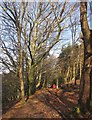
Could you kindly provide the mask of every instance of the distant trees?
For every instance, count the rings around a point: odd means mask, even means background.
[[[16,75],[12,72],[8,73],[3,73],[2,76],[2,87],[3,85],[2,90],[2,110],[3,110],[8,107],[10,107],[7,105],[10,105],[15,101],[20,99],[20,84],[18,83],[20,83],[18,79],[18,77],[16,77]]]
[[[83,48],[81,43],[81,45],[75,44],[73,45],[68,45],[67,47],[63,48],[60,55],[59,54],[58,63],[60,65],[61,69],[61,77],[63,78],[63,82],[68,85],[70,83],[74,83],[76,86],[76,80],[79,79],[80,79],[80,72],[81,74],[80,70],[81,72],[80,63],[80,59],[82,63],[83,59],[82,60],[83,55]],[[75,63],[75,70],[74,68],[73,64],[74,65]]]
[[[81,2],[80,5],[80,16],[81,28],[83,35],[82,40],[83,38],[84,48],[84,56],[83,65],[82,74],[80,88],[79,100],[80,108],[82,108],[82,110],[89,109],[90,109],[90,108],[92,105],[92,32],[89,27],[87,17],[87,12],[88,14],[87,7],[87,2]]]

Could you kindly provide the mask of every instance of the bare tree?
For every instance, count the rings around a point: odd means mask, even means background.
[[[21,92],[21,97],[24,101],[24,89],[23,74],[23,66],[22,68],[23,63],[22,58],[23,60],[22,56],[23,58],[22,51],[22,41],[21,43],[22,37],[22,23],[24,19],[25,12],[26,6],[27,8],[27,4],[26,2],[24,6],[24,3],[21,3],[19,7],[19,9],[17,3],[11,2],[13,3],[4,2],[3,5],[1,5],[3,11],[2,16],[2,18],[5,18],[2,20],[6,21],[7,25],[7,28],[9,28],[11,25],[11,29],[15,28],[14,29],[16,34],[17,40],[17,44],[18,50],[17,48],[18,52],[18,63],[19,67],[18,65],[18,70],[20,82],[21,86],[20,84]],[[7,49],[6,47],[6,53],[10,59],[13,63],[14,66],[15,63],[13,59],[10,55],[10,54]],[[5,50],[5,46],[4,44],[4,48]],[[6,29],[8,30],[10,29],[8,29]]]
[[[15,71],[18,71],[21,85],[21,97],[24,98],[24,82],[23,77],[24,79],[26,75],[26,79],[28,79],[29,89],[29,93],[32,94],[35,92],[36,88],[36,78],[35,74],[36,72],[36,68],[39,63],[44,60],[49,53],[49,52],[61,39],[62,34],[65,29],[69,27],[69,24],[65,24],[69,19],[70,14],[74,11],[75,5],[75,4],[72,5],[65,2],[63,3],[49,3],[51,2],[45,3],[40,3],[42,2],[36,3],[37,2],[33,3],[23,2],[19,4],[16,2],[8,3],[10,2],[6,2],[2,4],[1,3],[2,11],[2,16],[5,28],[8,28],[6,29],[5,29],[7,37],[9,37],[12,42],[12,44],[15,44],[15,47],[13,49],[14,54],[12,55],[11,53],[10,55],[10,50],[6,53],[6,57],[7,55],[9,59],[9,63],[11,61],[15,69]],[[6,49],[7,52],[8,47],[6,46],[5,45],[3,49],[7,48]],[[4,64],[8,65],[5,60],[4,59]],[[16,53],[16,59],[15,61],[14,55]],[[5,44],[4,38],[2,42]],[[6,66],[10,69],[12,67],[8,66]],[[12,30],[10,33],[9,30]],[[9,51],[9,55],[8,53]]]

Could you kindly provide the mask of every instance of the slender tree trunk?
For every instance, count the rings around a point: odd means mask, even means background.
[[[25,90],[26,98],[26,102],[29,98],[29,94],[30,96],[29,91],[29,73],[30,75],[29,63],[27,50],[26,39],[27,34],[26,33],[26,25],[25,23],[24,35],[23,33],[24,37],[24,41],[25,39],[24,43],[24,47],[25,51],[24,50],[25,55],[24,53],[26,64],[26,92]]]
[[[41,89],[43,87],[44,79],[42,79],[42,73],[40,73],[39,76],[39,81],[37,85],[36,86],[37,89]]]
[[[20,33],[18,35],[18,40],[19,54],[19,76],[20,82],[21,96],[22,100],[24,100],[24,87],[23,74],[23,69],[22,64],[23,66],[22,61],[23,63],[22,58],[22,52],[20,40],[21,40]]]
[[[57,77],[56,83],[56,87],[58,90],[58,79]]]
[[[44,87],[47,88],[48,86],[48,82],[46,78],[44,81]]]
[[[42,77],[41,71],[38,76],[35,78],[39,81],[38,82],[36,86],[37,89],[40,85],[41,81],[41,75]]]
[[[85,2],[81,2],[80,5],[80,13],[81,27],[83,35],[84,49],[84,61],[83,65],[82,74],[80,86],[79,102],[81,108],[82,106],[83,108],[83,104],[85,109],[89,109],[90,108],[90,104],[92,100],[92,83],[91,85],[92,81],[92,73],[91,75],[92,71],[92,39],[91,32],[88,25],[87,16],[87,3]]]
[[[76,70],[75,65],[74,63],[73,72],[73,76],[75,83],[76,86]]]
[[[85,57],[81,54],[83,54],[83,49],[82,51],[83,47],[83,45],[82,43],[79,47],[79,67],[80,79],[81,80],[82,71],[83,63],[82,65],[83,61],[83,57]]]
[[[82,68],[82,64],[80,59],[80,80],[81,80]]]
[[[26,82],[27,86],[26,91],[27,101],[29,98],[29,70],[28,59],[26,55],[26,80],[27,84]]]
[[[69,65],[68,69],[65,80],[67,85],[68,88],[69,80],[69,76],[70,78],[69,73],[70,67]]]

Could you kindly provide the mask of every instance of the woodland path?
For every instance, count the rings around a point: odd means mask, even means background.
[[[23,105],[23,103],[21,106],[21,101],[16,104],[11,108],[4,114],[3,115],[3,119],[6,118],[10,118],[8,119],[13,118],[63,118],[72,117],[72,111],[77,104],[78,96],[78,87],[77,89],[75,88],[71,88],[67,90],[66,88],[66,90],[64,89],[65,90],[57,89],[59,90],[50,88],[48,89],[44,89],[36,91],[36,93],[34,95],[30,96],[30,97],[27,102]]]

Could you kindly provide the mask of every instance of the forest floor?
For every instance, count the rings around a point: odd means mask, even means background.
[[[3,115],[3,120],[6,118],[8,119],[15,118],[62,118],[60,119],[67,118],[74,118],[73,113],[77,104],[78,98],[78,92],[79,94],[78,86],[73,86],[67,89],[55,89],[51,88],[38,90],[34,95],[30,96],[30,97],[27,102],[23,105],[23,103],[21,103],[21,101],[16,104],[12,107],[4,114]],[[87,117],[90,115],[86,116]]]

